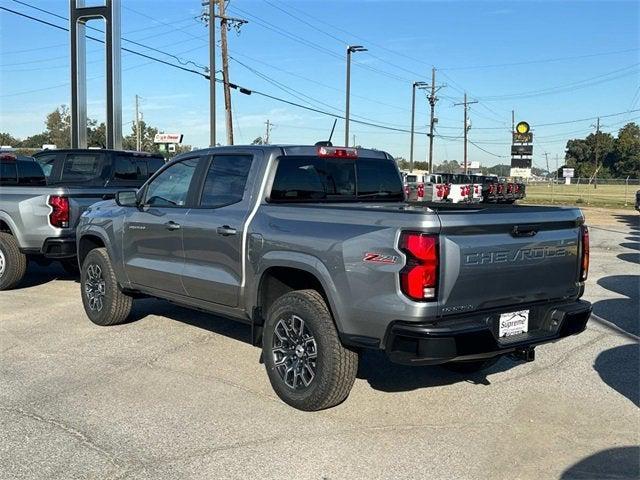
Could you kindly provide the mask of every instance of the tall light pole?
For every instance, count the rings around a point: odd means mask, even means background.
[[[349,141],[349,125],[350,103],[350,74],[351,58],[351,54],[357,52],[363,52],[368,50],[362,46],[358,45],[349,45],[347,48],[347,55],[346,78],[346,96],[345,119],[345,140],[344,145],[348,147]]]
[[[418,81],[412,83],[412,106],[411,123],[410,146],[410,172],[413,172],[414,160],[414,137],[415,115],[415,98],[416,88],[424,88],[428,85],[426,82]]]

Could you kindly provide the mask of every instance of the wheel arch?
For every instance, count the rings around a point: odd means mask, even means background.
[[[262,268],[256,277],[256,282],[251,304],[253,332],[252,339],[254,345],[260,345],[261,341],[263,320],[266,316],[270,307],[277,298],[291,291],[309,289],[317,290],[325,301],[338,331],[342,331],[341,327],[343,315],[336,287],[327,270],[319,260],[312,257],[314,261],[302,261],[282,258],[277,261],[271,261]]]

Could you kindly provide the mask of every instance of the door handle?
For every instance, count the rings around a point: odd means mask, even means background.
[[[217,228],[217,233],[224,236],[236,235],[238,231],[234,228],[229,227],[227,224],[223,226]]]
[[[180,224],[177,223],[173,221],[168,221],[170,222],[166,222],[164,225],[167,229],[172,231],[177,230],[181,228]]]

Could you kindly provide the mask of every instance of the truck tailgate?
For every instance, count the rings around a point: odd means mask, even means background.
[[[516,310],[518,305],[578,296],[580,225],[584,222],[581,213],[578,209],[539,209],[529,208],[438,212],[442,224],[440,246],[440,314],[444,316],[474,311],[505,308]]]

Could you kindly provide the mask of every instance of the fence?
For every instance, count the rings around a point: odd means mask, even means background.
[[[565,184],[563,179],[552,179],[540,181],[528,181],[526,192],[527,200],[532,203],[571,204],[582,204],[609,207],[628,207],[634,205],[636,192],[640,187],[640,179],[636,178],[613,179],[609,178],[605,179],[572,178],[570,184]]]

